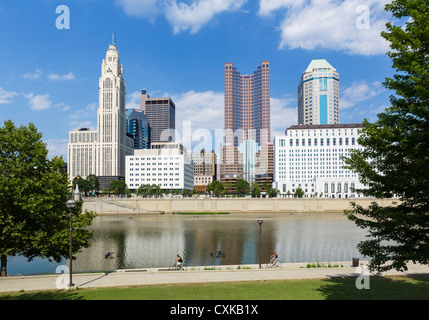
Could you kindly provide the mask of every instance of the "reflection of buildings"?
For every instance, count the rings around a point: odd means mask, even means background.
[[[320,196],[332,198],[345,198],[360,196],[354,192],[354,188],[364,188],[359,181],[357,174],[343,168],[344,164],[340,156],[349,156],[351,149],[363,148],[358,142],[360,131],[362,124],[336,124],[334,125],[294,125],[288,128],[283,136],[275,136],[275,186],[280,192],[282,196],[293,195],[299,186],[305,192],[305,196]]]
[[[240,179],[245,179],[250,183],[255,181],[260,183],[265,180],[272,181],[272,144],[270,140],[270,61],[263,61],[252,75],[241,75],[231,63],[225,63],[224,68],[225,97],[224,108],[224,114],[225,143],[221,146],[220,165],[220,180],[234,182]]]

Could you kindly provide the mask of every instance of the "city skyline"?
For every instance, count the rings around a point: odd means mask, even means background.
[[[104,3],[77,1],[67,5],[70,10],[70,29],[61,30],[56,27],[56,20],[60,15],[55,11],[58,4],[44,1],[19,6],[15,3],[1,4],[0,9],[0,24],[4,43],[8,44],[1,52],[3,72],[0,78],[0,121],[11,119],[17,125],[34,123],[47,143],[51,155],[62,155],[67,162],[68,132],[81,127],[96,128],[98,97],[96,81],[99,76],[99,64],[114,31],[118,36],[116,42],[121,55],[121,61],[127,70],[126,108],[138,108],[141,89],[147,89],[151,96],[170,96],[176,105],[176,129],[182,134],[183,121],[192,121],[192,131],[201,128],[212,130],[223,128],[223,64],[231,60],[243,74],[249,74],[261,60],[271,61],[271,96],[272,138],[297,122],[297,90],[301,75],[313,59],[326,59],[341,73],[340,104],[340,123],[360,122],[365,118],[374,120],[377,114],[390,104],[388,98],[390,94],[381,84],[385,77],[391,75],[390,61],[384,54],[387,48],[377,33],[389,15],[383,12],[381,0],[370,2],[371,24],[369,29],[359,29],[356,24],[359,14],[356,10],[361,3],[357,1],[343,1],[350,6],[335,5],[333,1],[326,1],[322,13],[342,13],[341,18],[332,20],[332,31],[341,25],[344,32],[349,31],[349,37],[333,35],[330,41],[313,27],[314,37],[305,31],[310,22],[302,21],[303,17],[316,11],[318,4],[312,1],[303,7],[287,5],[287,1],[277,2],[221,1],[225,6],[204,8],[202,4],[213,1],[196,1],[189,5],[179,0],[175,7],[158,6],[156,11],[142,10],[143,6],[124,0]],[[302,40],[288,36],[293,27],[300,27]],[[176,17],[195,16],[202,11],[200,23],[190,19],[172,19],[174,13]],[[313,26],[317,25],[319,16],[314,16]],[[321,28],[326,33],[328,26],[322,23]],[[152,16],[145,16],[144,12],[150,12]]]

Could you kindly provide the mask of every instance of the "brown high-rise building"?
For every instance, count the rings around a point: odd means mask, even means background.
[[[255,181],[261,183],[265,180],[272,182],[273,169],[273,145],[271,141],[270,124],[270,61],[263,61],[252,75],[241,75],[231,63],[225,63],[224,68],[224,115],[225,143],[221,148],[220,171],[220,180],[234,182],[239,179],[244,179],[251,183]]]

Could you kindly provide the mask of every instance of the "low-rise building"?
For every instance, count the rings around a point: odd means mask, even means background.
[[[153,144],[151,149],[134,150],[134,155],[126,156],[126,184],[131,191],[136,191],[141,185],[157,185],[164,190],[185,190],[192,191],[194,186],[194,171],[192,162],[187,155],[186,150],[183,146],[177,143],[163,143],[164,147],[159,144]]]
[[[331,124],[329,125],[293,125],[286,130],[284,135],[275,137],[274,149],[274,181],[273,186],[279,190],[282,197],[293,196],[298,188],[302,189],[305,197],[317,197],[338,198],[361,197],[355,192],[355,188],[364,188],[359,181],[357,174],[344,168],[344,163],[341,157],[350,155],[350,150],[363,148],[358,142],[360,131],[362,124]]]

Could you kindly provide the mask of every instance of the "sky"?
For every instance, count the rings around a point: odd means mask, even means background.
[[[83,127],[97,129],[98,81],[101,74],[101,63],[112,40],[112,33],[116,33],[116,43],[124,69],[127,108],[139,108],[139,93],[144,88],[151,97],[171,97],[176,105],[176,128],[179,140],[185,137],[184,122],[196,149],[204,131],[223,130],[224,104],[224,63],[232,62],[241,74],[252,74],[265,59],[271,63],[271,122],[272,136],[283,134],[286,128],[297,123],[297,90],[302,74],[313,59],[326,59],[340,74],[340,123],[353,123],[377,120],[377,115],[390,105],[389,97],[394,94],[383,87],[383,81],[394,74],[391,61],[386,55],[389,45],[380,35],[388,21],[394,21],[389,13],[384,11],[385,0],[156,0],[1,0],[0,7],[0,124],[9,119],[17,126],[34,123],[43,136],[49,150],[49,156],[62,156],[67,162],[67,145],[70,131]]]

